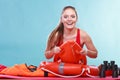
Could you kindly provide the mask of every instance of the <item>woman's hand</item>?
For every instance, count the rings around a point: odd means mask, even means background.
[[[87,49],[82,49],[80,52],[81,55],[85,55],[90,57],[92,58],[96,58],[97,56],[97,52],[96,51],[88,50],[89,49],[85,50]],[[95,56],[93,57],[90,56]]]
[[[53,53],[59,53],[61,51],[60,47],[55,46],[52,50]]]
[[[83,55],[87,55],[87,50],[85,49],[80,50],[82,51],[76,51],[76,53]]]
[[[87,55],[87,50],[86,49],[82,49],[80,52],[81,55]]]
[[[55,46],[52,50],[46,51],[45,50],[45,55],[47,59],[49,59],[53,57],[53,56],[61,51],[60,47]]]

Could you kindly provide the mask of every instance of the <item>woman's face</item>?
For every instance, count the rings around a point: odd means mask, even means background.
[[[61,21],[63,24],[65,28],[70,29],[74,28],[76,24],[77,18],[77,16],[74,10],[70,8],[66,9],[62,14]]]

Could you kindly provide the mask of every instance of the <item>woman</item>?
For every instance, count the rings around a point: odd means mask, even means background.
[[[96,58],[98,53],[89,35],[84,31],[76,27],[76,23],[78,19],[78,16],[76,11],[74,7],[70,6],[66,6],[66,8],[65,6],[62,12],[59,25],[53,30],[49,37],[46,50],[45,51],[45,55],[47,59],[49,59],[53,57],[62,50],[60,48],[59,46],[65,42],[71,40],[75,41],[83,48],[84,44],[86,47],[86,49],[82,49],[80,52],[77,53],[87,56],[91,58]]]

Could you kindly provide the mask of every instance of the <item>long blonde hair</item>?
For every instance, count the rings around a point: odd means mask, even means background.
[[[50,50],[57,45],[61,43],[62,43],[63,39],[64,27],[63,23],[60,21],[59,25],[52,31],[48,39],[47,46],[47,50]],[[74,10],[76,14],[77,18],[78,18],[77,12],[76,11],[74,7],[70,6],[67,6],[63,8],[62,13],[67,9],[70,8]]]

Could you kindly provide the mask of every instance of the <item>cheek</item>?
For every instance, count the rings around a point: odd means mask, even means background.
[[[73,19],[73,22],[77,22],[77,19]]]
[[[61,21],[65,27],[67,25],[66,22],[66,20],[61,20]]]
[[[61,19],[61,22],[64,23],[66,22],[66,19]]]

